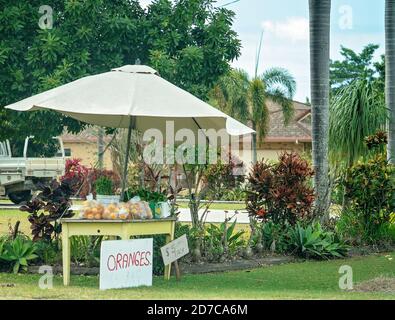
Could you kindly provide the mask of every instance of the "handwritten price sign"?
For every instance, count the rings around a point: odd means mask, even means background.
[[[161,250],[163,261],[165,265],[168,265],[189,253],[189,249],[186,235],[184,233],[184,235],[180,237],[169,243],[161,248]]]

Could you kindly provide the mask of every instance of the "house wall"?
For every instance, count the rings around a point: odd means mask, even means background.
[[[88,167],[94,167],[97,163],[97,144],[88,142],[64,142],[64,149],[71,149],[71,156],[65,158],[77,158],[82,159],[81,163]],[[108,149],[104,154],[104,169],[113,170],[113,167],[111,157],[111,153]]]
[[[290,152],[292,151],[300,153],[308,152],[311,148],[311,143],[295,143],[283,142],[281,143],[265,143],[261,146],[259,148],[257,152],[257,159],[260,160],[263,158],[269,160],[277,161],[279,154],[284,151]],[[92,167],[97,164],[97,144],[92,142],[64,142],[64,149],[71,149],[71,156],[67,158],[80,158],[85,166]],[[247,167],[250,168],[252,161],[252,151],[248,149],[249,150],[240,150],[236,154]],[[110,170],[114,169],[111,157],[111,153],[108,149],[104,155],[104,168]]]
[[[268,160],[272,160],[276,161],[281,153],[285,151],[290,152],[292,151],[301,154],[310,150],[311,150],[311,143],[297,143],[282,142],[280,143],[265,143],[261,145],[257,151],[257,159],[260,160],[263,158]],[[248,168],[251,166],[252,160],[252,150],[240,150],[237,154],[238,156]]]

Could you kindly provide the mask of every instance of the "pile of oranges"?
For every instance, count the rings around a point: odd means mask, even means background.
[[[122,220],[145,219],[152,219],[152,213],[148,203],[142,201],[136,202],[118,203],[120,204],[114,203],[107,205],[107,206],[95,201],[85,201],[81,212],[81,216],[83,219],[94,220]]]

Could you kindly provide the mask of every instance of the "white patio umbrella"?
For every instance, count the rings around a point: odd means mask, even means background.
[[[166,121],[173,120],[175,133],[180,129],[188,128],[195,133],[200,129],[225,129],[229,135],[242,135],[254,133],[253,130],[199,99],[191,94],[172,84],[159,76],[157,71],[147,66],[141,65],[127,65],[98,75],[88,76],[33,96],[7,106],[5,108],[21,111],[29,111],[50,109],[84,122],[101,126],[119,128],[128,128],[128,141],[125,160],[129,157],[129,149],[132,129],[136,129],[142,132],[152,128],[159,129],[164,135],[166,131]],[[122,196],[124,192],[127,172],[127,159],[124,163]]]

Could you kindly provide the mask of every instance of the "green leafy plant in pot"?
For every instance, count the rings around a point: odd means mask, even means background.
[[[112,180],[107,177],[101,177],[96,180],[95,184],[96,194],[96,200],[104,204],[116,203],[119,202],[119,197],[114,195],[114,188]]]

